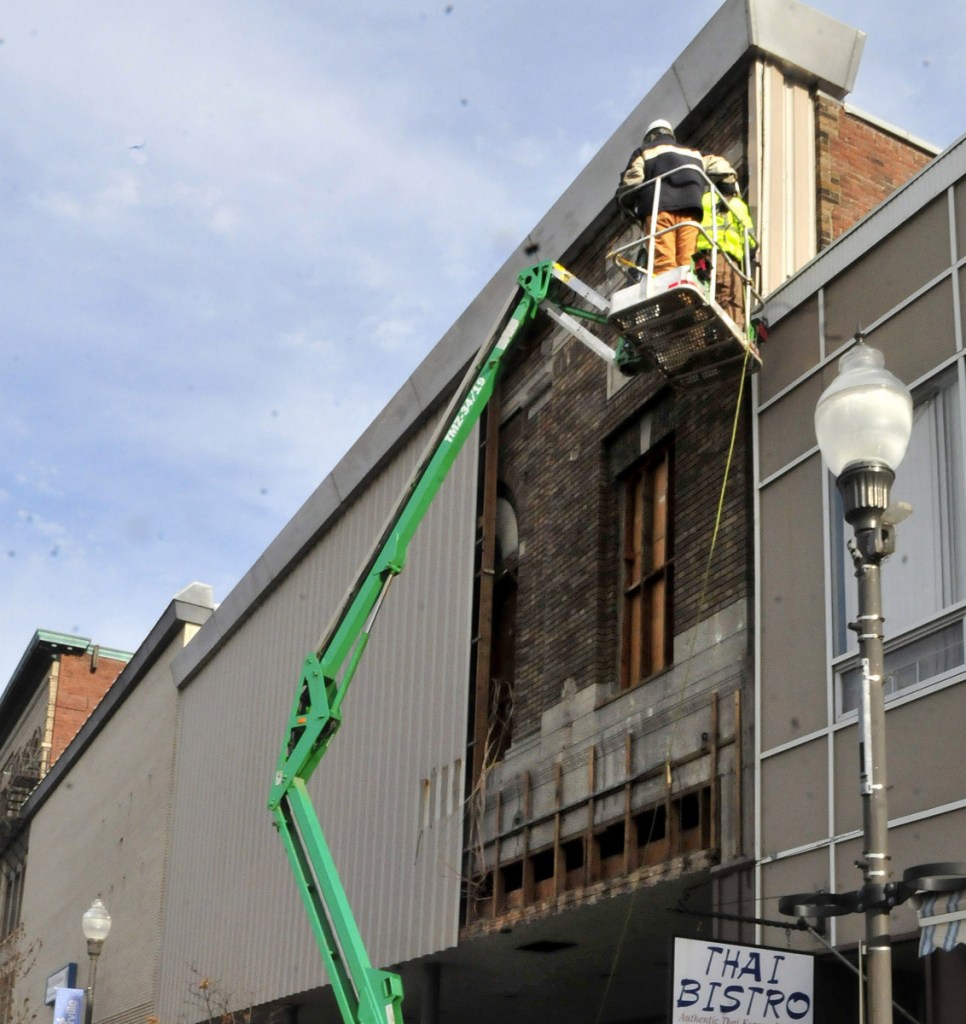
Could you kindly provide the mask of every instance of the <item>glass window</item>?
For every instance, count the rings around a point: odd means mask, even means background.
[[[898,470],[892,490],[893,502],[909,502],[914,512],[896,528],[896,551],[884,562],[881,574],[886,643],[887,696],[926,683],[964,664],[962,612],[953,611],[966,595],[963,534],[964,517],[960,393],[954,369],[939,376],[915,393],[914,423],[909,449]],[[857,589],[851,557],[846,548],[852,532],[843,519],[840,495],[834,486],[831,515],[835,556],[833,599],[834,654],[844,662],[839,678],[839,714],[858,707],[858,671],[848,664],[858,649],[855,633],[846,627],[857,616]]]

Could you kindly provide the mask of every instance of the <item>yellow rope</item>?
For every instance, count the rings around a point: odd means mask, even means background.
[[[721,523],[726,492],[729,477],[735,448],[745,381],[750,350],[750,345],[745,350],[729,447],[716,516],[702,587],[698,618],[699,623],[705,607],[708,581]]]
[[[692,662],[700,626],[706,610],[709,581],[722,519],[725,501],[740,420],[741,407],[750,351],[750,347],[746,347],[740,379],[729,445],[707,560],[702,580],[695,626],[692,635],[686,670],[679,689],[683,690],[689,682]],[[677,717],[672,723],[669,735],[666,754],[666,773],[668,788],[671,784],[671,749],[679,721]]]

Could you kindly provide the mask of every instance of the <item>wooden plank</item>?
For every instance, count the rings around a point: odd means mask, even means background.
[[[483,771],[488,737],[489,712],[491,699],[491,663],[493,597],[495,574],[496,522],[500,391],[497,386],[490,400],[486,413],[486,419],[482,476],[482,505],[480,527],[480,570],[478,593],[478,619],[476,629],[475,682],[472,771],[470,782],[471,788],[476,785]]]
[[[718,816],[719,812],[718,789],[719,739],[719,699],[717,691],[713,691],[711,695],[710,760],[710,811],[709,848],[718,850]]]
[[[560,810],[562,802],[562,765],[558,762],[555,766],[555,781],[554,802],[555,806],[554,823],[554,866],[553,893],[555,897],[559,896],[565,887],[565,877],[566,867],[561,844],[561,819]]]
[[[530,855],[531,821],[531,777],[529,771],[524,771],[521,776],[521,783],[523,787],[523,812],[524,816],[523,837],[523,893],[524,905],[531,903],[534,898],[534,878],[533,867]]]
[[[624,796],[624,862],[623,869],[626,876],[636,865],[636,843],[632,828],[632,782],[633,760],[633,737],[629,732],[625,737],[625,760],[624,769],[625,773]]]
[[[502,912],[505,895],[501,867],[501,841],[500,836],[502,829],[502,792],[498,791],[496,795],[496,815],[497,833],[494,844],[494,851],[495,861],[493,866],[492,887],[491,917],[495,918]]]
[[[735,784],[734,798],[735,802],[735,857],[743,857],[744,849],[743,818],[743,772],[742,713],[741,692],[737,689],[734,693],[734,742]]]

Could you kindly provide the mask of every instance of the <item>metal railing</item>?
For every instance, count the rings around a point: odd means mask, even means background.
[[[661,292],[663,284],[653,272],[656,239],[685,226],[695,227],[708,248],[695,250],[697,255],[707,251],[709,260],[708,275],[695,275],[704,285],[709,301],[716,302],[718,282],[718,261],[723,258],[742,282],[744,326],[748,331],[753,309],[761,303],[756,276],[756,264],[753,258],[753,234],[744,231],[743,255],[740,265],[719,246],[719,216],[713,216],[708,227],[699,221],[687,220],[667,228],[649,231],[644,227],[648,220],[655,225],[660,207],[661,190],[665,181],[671,182],[682,170],[676,169],[657,177],[626,188],[617,197],[618,206],[628,219],[641,227],[643,235],[608,251],[606,258],[621,270],[630,283],[645,281],[645,297]],[[717,211],[721,202],[727,204],[727,199],[703,170],[695,166],[687,168],[701,175],[713,197],[713,210]],[[654,189],[649,213],[642,218],[635,199],[646,189]]]

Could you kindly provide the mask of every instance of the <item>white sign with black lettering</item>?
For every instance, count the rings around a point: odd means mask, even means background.
[[[784,950],[731,944],[723,942],[675,938],[670,1024],[813,1024],[814,958],[810,955]]]

